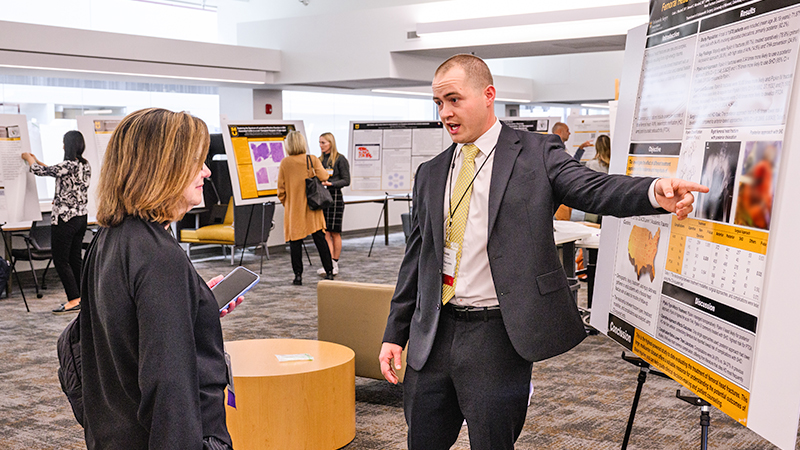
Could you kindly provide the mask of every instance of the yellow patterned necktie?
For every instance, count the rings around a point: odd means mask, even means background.
[[[450,201],[449,209],[451,217],[448,221],[446,240],[458,245],[453,281],[452,286],[443,282],[442,287],[442,301],[444,305],[454,297],[463,244],[463,239],[468,217],[473,178],[475,173],[475,159],[479,151],[478,147],[473,144],[466,144],[461,149],[464,154],[464,158]]]

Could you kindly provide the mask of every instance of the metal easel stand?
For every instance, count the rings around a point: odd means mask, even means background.
[[[368,257],[370,257],[378,231],[379,231],[381,220],[383,219],[385,220],[386,209],[388,204],[389,195],[388,192],[385,192],[384,202],[379,216],[378,222],[374,231],[373,237],[368,254]],[[387,244],[388,246],[388,241]]]
[[[262,216],[261,221],[261,233],[260,242],[256,247],[257,250],[260,246],[263,250],[260,256],[260,268],[259,273],[263,275],[263,263],[265,254],[269,260],[269,256],[266,240],[264,234],[264,216],[267,203],[261,203],[261,212]],[[250,205],[250,210],[245,233],[242,250],[240,257],[239,266],[242,266],[243,262],[243,258],[247,247],[248,238],[254,210],[256,205]],[[233,253],[235,250],[235,245],[232,251]]]
[[[621,449],[626,450],[630,437],[643,386],[647,378],[648,373],[665,378],[670,378],[662,372],[650,368],[652,367],[647,362],[640,358],[635,356],[627,356],[624,351],[621,356],[623,360],[640,368],[637,386],[630,413]]]
[[[708,431],[710,424],[710,404],[704,400],[698,397],[690,395],[681,395],[681,391],[679,388],[676,393],[677,398],[695,406],[699,406],[701,409],[700,426],[701,424],[701,444],[700,446],[701,450],[707,450],[708,442]]]
[[[12,271],[17,282],[17,285],[23,298],[27,313],[30,312],[21,282],[15,264],[11,264]],[[11,238],[10,234],[7,240],[6,235],[2,228],[5,223],[0,224],[0,236],[2,236],[7,255],[12,258],[12,249],[10,243]],[[10,295],[9,288],[10,287],[6,286],[6,294],[8,298]]]

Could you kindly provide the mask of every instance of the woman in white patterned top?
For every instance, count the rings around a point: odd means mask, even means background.
[[[87,226],[88,187],[91,176],[91,169],[88,162],[82,155],[85,149],[85,142],[82,134],[78,131],[68,131],[64,137],[64,161],[55,165],[47,166],[30,153],[23,153],[22,157],[30,166],[30,172],[40,176],[51,176],[57,179],[52,207],[51,226],[51,244],[54,264],[65,290],[68,301],[52,311],[56,314],[80,311],[80,285],[82,261],[81,252],[83,239]]]

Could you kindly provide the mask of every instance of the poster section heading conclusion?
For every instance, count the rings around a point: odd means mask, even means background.
[[[681,222],[673,216],[635,217],[619,221],[618,232],[611,240],[614,250],[614,275],[609,294],[608,335],[742,424],[747,424],[756,341],[763,298],[765,272],[778,170],[786,150],[783,145],[789,102],[797,62],[800,9],[795,2],[766,0],[761,2],[715,1],[676,0],[651,2],[651,19],[635,102],[626,171],[630,175],[677,177],[706,185],[711,192],[697,195],[693,216]]]

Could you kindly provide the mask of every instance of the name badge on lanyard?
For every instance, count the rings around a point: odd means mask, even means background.
[[[457,257],[460,246],[458,243],[447,240],[445,244],[443,256],[443,284],[450,286],[454,286],[456,273]]]

